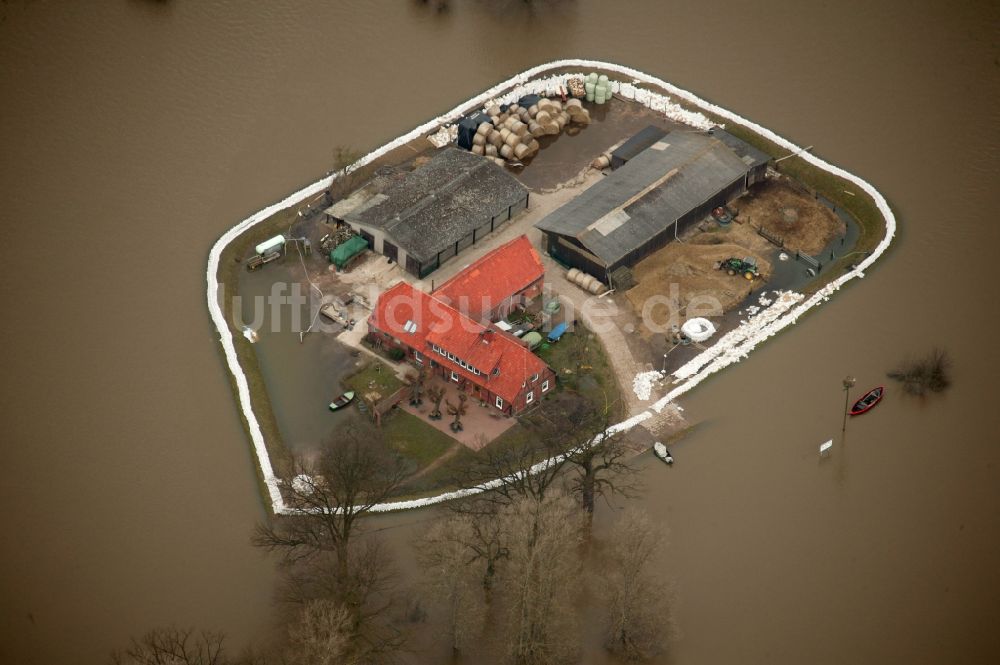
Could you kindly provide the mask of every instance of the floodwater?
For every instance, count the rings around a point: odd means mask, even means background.
[[[374,147],[524,67],[559,57],[587,56],[617,61],[660,76],[753,119],[871,181],[891,200],[901,220],[897,244],[870,273],[776,339],[684,400],[689,417],[704,424],[676,447],[673,469],[647,461],[645,505],[672,533],[661,563],[676,584],[678,637],[670,663],[994,662],[999,649],[1000,453],[994,383],[1000,364],[995,339],[998,226],[992,216],[1000,125],[996,3],[664,3],[538,2],[454,0],[442,15],[419,3],[121,1],[102,3],[14,0],[0,4],[0,188],[2,192],[3,436],[0,500],[8,521],[0,555],[0,663],[103,663],[109,650],[148,627],[173,622],[223,629],[237,645],[269,632],[274,567],[247,544],[252,523],[264,517],[251,458],[204,305],[204,265],[209,246],[229,225],[331,169],[334,146]],[[816,445],[839,434],[843,375],[858,376],[858,391],[883,382],[886,368],[937,343],[947,347],[954,361],[954,389],[922,403],[891,391],[875,411],[853,422],[828,461],[818,460]]]

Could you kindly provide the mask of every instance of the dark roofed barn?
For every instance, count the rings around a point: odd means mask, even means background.
[[[677,237],[684,229],[708,215],[714,208],[726,204],[747,191],[752,166],[718,138],[699,133],[674,131],[630,159],[619,168],[536,224],[545,236],[545,249],[552,256],[563,263],[583,270],[607,283],[611,272],[620,266],[630,266]]]
[[[771,156],[731,134],[721,127],[715,126],[708,133],[723,143],[747,164],[750,169],[748,180],[748,187],[754,183],[763,181],[767,166],[771,160]]]
[[[326,213],[331,220],[347,224],[367,240],[372,249],[396,261],[414,276],[423,277],[466,248],[474,244],[527,207],[528,190],[500,167],[484,157],[454,148],[446,148],[425,164],[407,173],[378,176],[347,198],[327,209]]]
[[[610,165],[612,170],[616,170],[628,161],[663,138],[668,133],[667,130],[662,129],[653,125],[649,125],[626,141],[611,153]]]

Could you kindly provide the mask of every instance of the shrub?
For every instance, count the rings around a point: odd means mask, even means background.
[[[387,354],[390,359],[395,362],[401,362],[405,357],[405,351],[399,348],[392,348],[388,350]]]
[[[943,392],[950,384],[950,372],[951,362],[946,352],[939,348],[934,348],[923,357],[905,360],[894,369],[888,372],[887,376],[901,383],[905,392],[912,395],[923,396],[928,392]]]

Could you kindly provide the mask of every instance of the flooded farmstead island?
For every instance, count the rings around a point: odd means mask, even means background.
[[[988,286],[988,263],[974,259],[1000,235],[984,212],[1000,171],[995,3],[968,2],[954,7],[879,6],[714,8],[567,0],[380,3],[261,3],[245,7],[166,0],[85,8],[65,1],[0,4],[4,198],[9,204],[5,268],[7,471],[0,487],[12,524],[3,546],[0,663],[367,664],[372,663],[993,663],[1000,648],[995,599],[1000,591],[1000,462],[991,381],[1000,368],[990,337],[998,318],[975,294]]]

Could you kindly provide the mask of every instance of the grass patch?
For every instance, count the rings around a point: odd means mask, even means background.
[[[621,391],[610,363],[599,338],[581,323],[577,323],[574,330],[565,333],[557,343],[545,345],[538,351],[538,356],[553,369],[561,386],[580,393],[596,408],[604,409],[606,403],[612,408],[612,417],[619,418],[623,415],[624,403],[618,398]]]
[[[376,360],[371,360],[359,370],[342,381],[348,390],[353,390],[360,397],[372,391],[380,393],[382,398],[391,396],[403,386],[403,382],[398,378],[392,368]]]
[[[395,409],[390,417],[383,421],[382,430],[386,441],[391,448],[415,464],[415,471],[422,469],[443,455],[452,447],[461,444],[416,416],[400,409]]]

